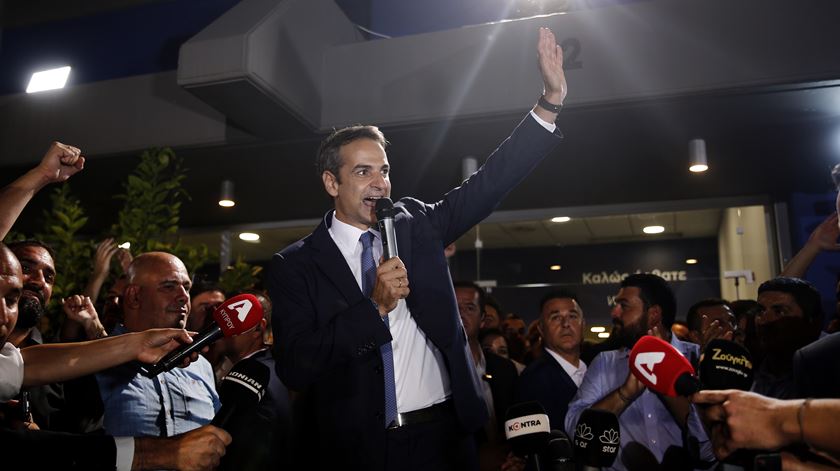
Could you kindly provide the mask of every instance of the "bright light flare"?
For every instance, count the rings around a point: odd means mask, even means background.
[[[59,68],[41,71],[33,73],[26,90],[26,93],[33,93],[64,88],[71,70],[71,66],[65,66]]]

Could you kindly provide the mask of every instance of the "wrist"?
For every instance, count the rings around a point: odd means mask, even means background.
[[[558,114],[562,108],[562,99],[558,96],[543,94],[538,100],[538,107],[547,111],[554,114]]]
[[[779,428],[781,435],[781,441],[780,446],[798,442],[804,437],[803,420],[803,414],[807,414],[807,403],[810,400],[803,400],[789,401],[777,409]]]

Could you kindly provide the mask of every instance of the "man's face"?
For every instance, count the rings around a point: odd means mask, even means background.
[[[45,311],[47,305],[51,298],[56,273],[53,259],[47,250],[39,246],[23,246],[15,249],[14,253],[20,261],[23,275],[23,290],[19,308],[18,329],[26,329],[36,326],[39,320]]]
[[[200,332],[208,325],[213,322],[212,318],[212,314],[215,309],[225,301],[225,297],[223,293],[219,291],[206,291],[200,293],[192,299],[191,306],[191,311],[188,319],[187,326],[188,330],[196,331]]]
[[[139,307],[138,311],[132,313],[131,319],[126,315],[126,326],[132,331],[141,331],[153,328],[184,328],[190,311],[190,298],[189,293],[191,282],[186,269],[181,261],[177,257],[167,254],[157,263],[135,276],[134,283],[127,288],[127,292],[136,290],[136,300],[128,300],[136,302]]]
[[[378,142],[365,138],[360,138],[342,146],[339,151],[342,163],[337,178],[326,170],[322,176],[326,191],[333,197],[337,218],[341,221],[363,230],[367,230],[376,223],[375,208],[376,200],[382,197],[390,197],[391,185],[389,178],[390,168],[385,150]]]
[[[9,335],[14,328],[18,317],[18,303],[21,295],[23,283],[23,277],[20,264],[15,256],[7,249],[4,247],[0,249],[0,348],[5,344]]]
[[[482,314],[480,307],[479,294],[475,289],[467,287],[459,287],[455,289],[456,298],[460,314],[468,339],[472,341],[477,339],[480,328]]]
[[[757,314],[755,320],[757,337],[762,348],[770,355],[787,357],[792,356],[794,351],[816,339],[817,331],[805,318],[802,310],[790,293],[776,291],[766,291],[759,294],[757,301],[762,307],[762,311]]]
[[[123,321],[122,299],[127,283],[126,278],[122,277],[116,280],[104,297],[101,321],[107,332],[111,332],[115,325]]]
[[[542,310],[539,328],[543,343],[545,347],[558,353],[579,354],[580,348],[583,338],[584,319],[580,307],[574,299],[568,298],[554,298],[545,303]]]
[[[481,325],[482,328],[500,328],[500,319],[499,314],[494,307],[487,304],[485,308],[484,318]]]
[[[645,310],[644,303],[640,297],[640,289],[637,287],[622,287],[616,296],[615,301],[615,305],[611,312],[612,321],[615,326],[613,333],[625,347],[632,348],[636,341],[647,333],[649,326],[648,314]]]
[[[502,323],[502,329],[506,337],[518,337],[524,340],[526,332],[526,326],[524,320],[516,318],[512,318],[510,319],[505,319]]]
[[[482,347],[485,352],[489,351],[504,358],[509,358],[509,352],[506,340],[502,335],[489,335],[482,341]]]

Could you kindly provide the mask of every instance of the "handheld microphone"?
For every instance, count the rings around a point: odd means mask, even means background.
[[[532,401],[513,405],[506,410],[505,432],[505,436],[515,454],[521,457],[530,456],[536,458],[536,453],[544,448],[549,437],[550,431],[549,419],[543,407],[537,402]]]
[[[224,429],[234,416],[240,415],[255,408],[263,397],[270,378],[270,371],[267,366],[255,360],[248,358],[238,362],[219,384],[218,391],[222,405],[216,416],[212,419],[211,424]]]
[[[647,335],[642,337],[634,346],[630,354],[630,369],[635,377],[637,378],[650,389],[658,393],[673,397],[680,396],[689,396],[699,390],[699,382],[694,375],[694,369],[688,360],[674,347],[667,342],[657,337]]]
[[[734,342],[721,339],[714,339],[708,343],[700,359],[699,368],[699,374],[703,389],[713,390],[734,389],[748,391],[753,383],[753,365],[750,353],[742,346]]]
[[[550,471],[575,471],[575,466],[574,455],[572,445],[566,433],[560,430],[550,430],[550,434],[541,457],[542,465],[542,469]]]
[[[574,442],[575,449],[574,454],[578,463],[585,467],[608,467],[612,465],[619,451],[620,443],[620,429],[617,416],[609,412],[595,409],[587,409],[582,412],[575,429]]]
[[[398,251],[394,226],[394,219],[395,211],[392,200],[387,197],[383,197],[376,200],[375,208],[379,229],[382,236],[383,256],[385,260],[398,256]]]
[[[168,354],[153,366],[141,366],[141,372],[144,376],[153,377],[164,371],[168,371],[182,364],[184,359],[194,352],[199,351],[222,337],[229,337],[241,334],[255,327],[263,317],[263,308],[255,296],[251,294],[241,294],[228,299],[216,308],[213,314],[214,323],[193,338],[193,342],[187,345],[183,345]]]

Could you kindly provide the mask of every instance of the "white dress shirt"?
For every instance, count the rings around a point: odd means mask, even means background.
[[[425,408],[446,400],[451,394],[449,379],[442,354],[415,322],[404,299],[400,299],[396,308],[388,314],[392,344],[398,412],[403,413]],[[361,261],[362,245],[359,239],[364,231],[338,220],[334,213],[329,233],[345,259],[360,288],[362,287],[362,276]],[[373,255],[377,265],[382,254],[382,245],[381,236],[378,231],[369,230],[374,236]]]
[[[6,342],[0,350],[0,402],[5,402],[15,397],[20,391],[22,384],[24,373],[24,369],[23,360],[20,351],[13,344]]]

